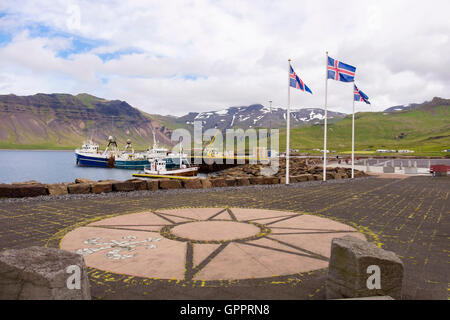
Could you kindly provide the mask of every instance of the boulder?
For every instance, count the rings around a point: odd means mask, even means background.
[[[246,186],[250,185],[250,182],[248,178],[243,177],[239,177],[235,179],[236,183],[236,186]]]
[[[68,194],[67,184],[60,184],[56,183],[54,184],[47,184],[46,186],[49,195],[61,195]]]
[[[211,180],[209,179],[201,179],[202,187],[203,188],[211,188],[212,186]]]
[[[36,246],[23,249],[11,249],[0,252],[0,300],[6,299],[11,300],[91,300],[90,288],[86,265],[82,256],[71,252],[54,248],[38,247]],[[72,270],[66,268],[73,266],[79,270],[80,288],[69,289],[68,284],[74,284],[71,278],[77,273]]]
[[[48,194],[46,186],[42,184],[0,184],[0,197],[10,197],[14,198],[27,197],[32,197],[46,195]]]
[[[403,274],[403,263],[394,252],[384,250],[373,244],[357,238],[349,236],[341,238],[333,238],[332,243],[331,254],[326,282],[326,291],[327,299],[332,299],[353,298],[375,296],[390,296],[396,299],[400,299],[401,295]],[[375,273],[368,266],[378,266],[380,271],[380,288],[369,288],[368,283],[372,279],[368,279]]]
[[[314,179],[319,181],[323,180],[323,175],[321,174],[315,174],[313,175]]]
[[[86,183],[79,183],[77,184],[71,184],[67,186],[68,192],[71,194],[87,194],[91,192],[91,185]]]
[[[342,179],[342,178],[341,174],[336,172],[332,172],[331,175],[332,175],[334,179]]]
[[[104,182],[99,182],[91,184],[91,189],[92,193],[98,194],[101,193],[105,193],[112,192],[112,182],[102,181]]]
[[[141,179],[130,179],[126,181],[128,181],[132,183],[134,187],[134,190],[147,190],[147,184],[145,180]]]
[[[75,181],[75,183],[86,183],[91,184],[96,182],[90,179],[84,178],[76,178]]]
[[[249,178],[250,184],[255,185],[260,185],[264,184],[264,177],[260,176],[256,176],[258,177],[251,177]]]
[[[147,185],[147,190],[154,191],[159,189],[159,180],[155,179],[149,179],[146,181]]]
[[[112,187],[113,191],[120,192],[125,192],[134,191],[135,189],[135,184],[130,181],[120,181],[112,183]]]
[[[187,179],[182,181],[183,187],[187,189],[199,189],[203,188],[202,183],[200,179]]]
[[[160,189],[175,189],[183,187],[180,180],[172,179],[163,179],[159,181],[159,185]]]

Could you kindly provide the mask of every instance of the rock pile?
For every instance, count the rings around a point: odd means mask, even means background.
[[[312,177],[300,178],[300,181],[315,180],[322,180],[323,171],[323,167],[318,165],[322,161],[318,159],[304,159],[296,158],[290,159],[289,166],[290,164],[289,174],[291,178],[295,178],[291,182],[297,182],[295,177],[307,175],[312,175]],[[246,164],[240,166],[229,168],[219,172],[214,176],[227,179],[238,177],[244,177],[248,178],[265,176],[264,170],[270,168],[270,165],[254,164]],[[338,167],[336,168],[327,168],[327,179],[342,179],[351,177],[351,168],[344,168]],[[271,175],[278,178],[286,177],[286,163],[285,159],[280,159],[278,171]],[[355,170],[355,177],[365,176],[365,173],[361,171]]]

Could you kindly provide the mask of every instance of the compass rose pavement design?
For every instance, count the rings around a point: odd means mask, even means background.
[[[209,281],[218,280],[233,280],[257,278],[265,278],[306,272],[327,267],[330,254],[332,238],[350,235],[366,240],[364,235],[348,225],[313,215],[273,210],[233,208],[182,208],[184,209],[162,210],[123,215],[98,221],[76,229],[70,232],[61,240],[60,248],[84,255],[87,266],[115,273],[154,279],[197,280]]]

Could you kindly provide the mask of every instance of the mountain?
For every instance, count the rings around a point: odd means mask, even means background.
[[[255,104],[248,106],[232,107],[218,111],[201,112],[203,113],[192,112],[175,120],[177,124],[193,125],[193,121],[202,121],[203,125],[205,129],[214,128],[222,129],[237,128],[243,128],[243,129],[255,127],[276,128],[285,127],[286,123],[286,110],[281,108],[273,108],[271,109],[260,104]],[[321,123],[324,118],[324,110],[317,108],[305,108],[301,109],[291,109],[291,123],[292,127],[298,127],[311,124],[316,124]],[[332,111],[328,111],[328,119],[332,121],[342,119],[347,114]]]
[[[355,150],[360,151],[382,149],[410,149],[420,154],[435,155],[444,155],[442,150],[450,148],[450,99],[444,99],[435,97],[431,101],[420,104],[415,104],[414,108],[392,112],[360,112],[355,114]],[[291,130],[291,147],[306,152],[310,152],[314,149],[323,149],[323,125],[315,125]],[[351,136],[352,120],[350,115],[343,119],[328,126],[328,149],[348,153],[351,149]],[[285,146],[285,132],[280,131],[280,147]]]
[[[40,94],[30,96],[0,95],[0,148],[40,148],[45,149],[58,148],[65,148],[72,149],[80,146],[84,140],[91,138],[101,145],[105,145],[108,135],[116,136],[119,146],[125,144],[127,139],[131,139],[134,145],[143,149],[153,144],[153,130],[158,141],[163,144],[170,144],[170,134],[171,130],[164,125],[121,100],[108,100],[85,94],[72,95],[68,94]]]
[[[422,103],[413,103],[406,105],[400,105],[391,107],[384,110],[384,112],[390,113],[391,112],[400,112],[418,109],[428,108],[432,108],[436,106],[446,106],[450,105],[450,100],[437,97],[435,97],[430,101],[426,101]]]

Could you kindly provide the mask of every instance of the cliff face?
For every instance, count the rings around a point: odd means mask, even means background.
[[[99,144],[104,145],[108,136],[113,134],[117,139],[119,144],[124,144],[127,139],[131,139],[134,145],[144,149],[153,144],[153,129],[158,141],[162,144],[170,144],[170,130],[155,120],[129,105],[127,102],[118,100],[107,100],[84,94],[80,94],[75,96],[67,94],[38,94],[30,96],[0,95],[0,148],[23,148],[27,147],[44,148],[68,148],[79,147],[84,140],[91,138]]]

